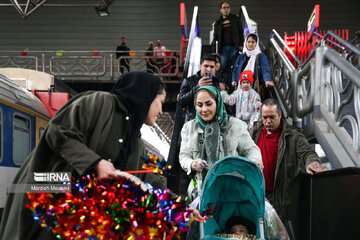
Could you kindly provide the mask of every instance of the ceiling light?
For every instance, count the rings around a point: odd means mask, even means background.
[[[95,7],[95,10],[97,14],[101,17],[106,17],[110,15],[109,11],[108,10],[107,6],[104,6],[100,7]]]

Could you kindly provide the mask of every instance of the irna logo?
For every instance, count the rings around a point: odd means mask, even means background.
[[[70,182],[71,180],[71,173],[69,172],[34,172],[34,181],[39,182]]]

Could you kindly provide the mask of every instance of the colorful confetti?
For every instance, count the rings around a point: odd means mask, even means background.
[[[72,193],[60,193],[56,194],[46,193],[28,193],[28,197],[31,203],[26,205],[32,212],[35,220],[54,234],[57,239],[75,239],[93,240],[122,239],[133,240],[142,239],[146,240],[151,239],[165,239],[170,240],[173,236],[180,238],[180,233],[188,231],[189,211],[187,198],[183,199],[180,197],[173,198],[167,189],[163,191],[159,189],[144,192],[141,188],[125,178],[110,181],[100,180],[88,175],[77,181],[72,180]]]
[[[149,154],[147,154],[147,156],[141,158],[145,161],[143,162],[142,168],[147,170],[151,170],[155,173],[165,174],[170,172],[168,171],[171,170],[171,166],[166,164],[166,161],[163,157],[162,159],[156,156]]]
[[[214,206],[210,208],[203,211],[201,214],[205,219],[211,218],[214,213],[215,213],[216,207],[217,206]]]

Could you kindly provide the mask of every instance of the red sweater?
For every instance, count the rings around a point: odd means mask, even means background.
[[[268,191],[273,191],[275,174],[277,158],[278,148],[279,141],[282,130],[282,126],[280,125],[278,129],[274,132],[270,134],[268,134],[264,126],[259,137],[257,144],[261,151],[263,164],[264,166],[263,172],[265,180],[265,190]]]

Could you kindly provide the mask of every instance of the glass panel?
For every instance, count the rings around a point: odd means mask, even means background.
[[[14,119],[13,140],[13,159],[14,163],[19,164],[19,165],[23,163],[29,154],[30,152],[30,120],[20,116],[15,116]]]
[[[28,129],[29,129],[29,120],[19,116],[15,116],[14,119],[14,126],[25,130]]]

